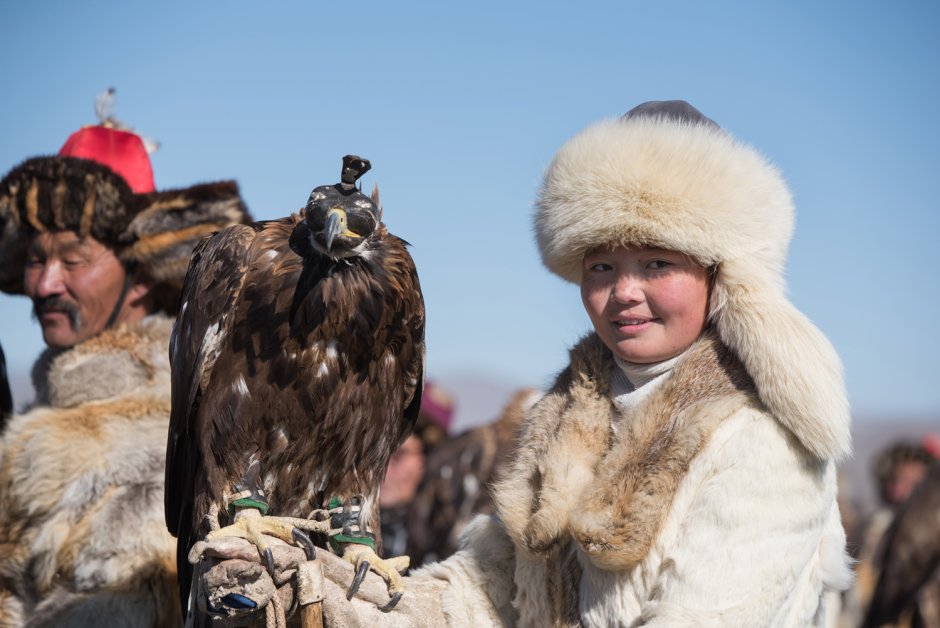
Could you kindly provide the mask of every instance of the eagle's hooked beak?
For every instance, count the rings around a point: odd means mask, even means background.
[[[329,210],[324,228],[324,243],[327,251],[331,251],[333,242],[338,235],[358,237],[358,234],[348,229],[346,212],[342,208],[334,207]]]

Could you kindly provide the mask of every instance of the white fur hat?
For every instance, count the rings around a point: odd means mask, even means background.
[[[725,344],[736,352],[754,381],[763,404],[818,457],[842,459],[850,453],[849,414],[839,358],[823,334],[786,299],[783,276],[786,254],[793,228],[794,210],[790,193],[779,172],[753,148],[738,142],[685,101],[646,102],[620,118],[597,123],[577,135],[560,149],[547,170],[536,204],[535,227],[543,262],[550,270],[573,283],[580,283],[582,259],[587,251],[602,245],[654,246],[687,253],[704,266],[717,268],[709,318]]]

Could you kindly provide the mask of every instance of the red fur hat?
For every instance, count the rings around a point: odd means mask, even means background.
[[[134,133],[104,126],[91,125],[82,128],[71,135],[57,154],[63,157],[73,157],[91,160],[108,167],[124,179],[134,193],[143,194],[154,192],[155,188],[151,163],[143,142],[139,136]]]

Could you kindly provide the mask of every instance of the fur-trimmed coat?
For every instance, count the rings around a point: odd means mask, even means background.
[[[434,578],[450,584],[440,599],[452,626],[823,626],[832,621],[834,592],[847,587],[851,578],[844,552],[845,538],[836,504],[836,475],[833,460],[819,458],[760,403],[752,381],[735,356],[710,334],[702,336],[639,404],[625,411],[612,400],[610,385],[614,364],[610,351],[591,333],[572,351],[570,365],[528,416],[514,465],[495,489],[498,516],[477,519],[464,536],[464,549],[447,561],[423,568],[413,579]]]
[[[163,494],[166,436],[170,405],[168,346],[172,320],[156,314],[136,326],[109,330],[67,351],[46,351],[33,369],[38,398],[32,410],[12,418],[3,434],[0,452],[0,626],[174,626],[180,623],[176,590],[175,541],[164,527]]]

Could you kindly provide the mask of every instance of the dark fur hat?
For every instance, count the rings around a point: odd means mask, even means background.
[[[91,236],[114,249],[124,263],[137,265],[156,281],[159,307],[175,313],[176,303],[192,250],[201,238],[228,225],[251,221],[234,180],[136,195],[123,179],[109,168],[94,161],[73,157],[51,156],[29,159],[13,169],[0,182],[0,290],[12,294],[24,294],[23,275],[27,246],[32,235],[46,231],[73,230],[83,237]]]

